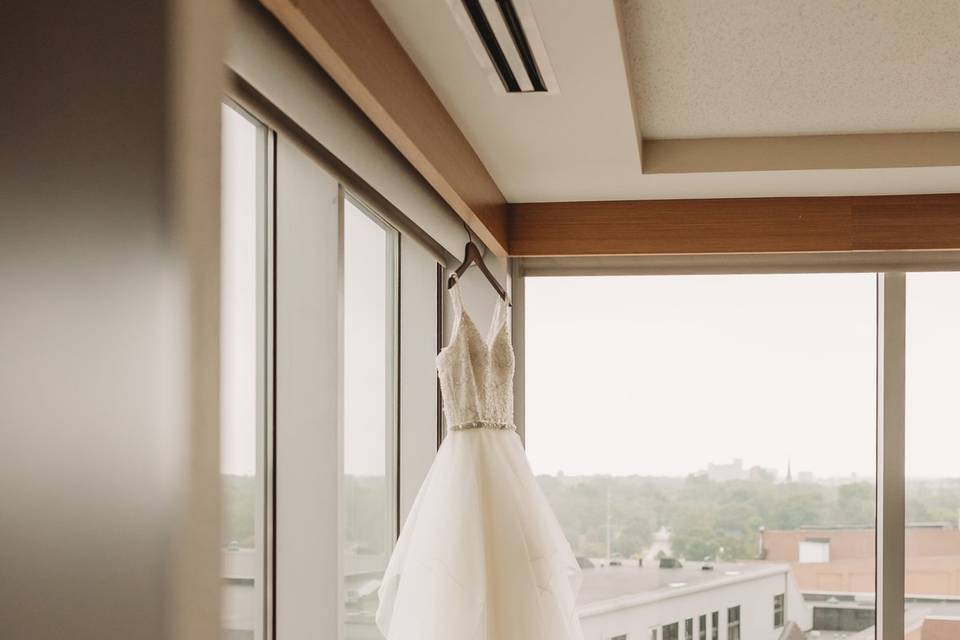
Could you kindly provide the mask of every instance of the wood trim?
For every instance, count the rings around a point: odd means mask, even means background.
[[[888,168],[897,167],[960,166],[960,132],[921,133],[825,135],[684,139],[645,139],[643,149],[643,172],[648,174],[789,170]]]
[[[625,201],[514,204],[509,207],[509,243],[512,256],[535,256],[762,253],[960,249],[960,194],[933,195]]]
[[[369,0],[260,0],[267,7],[356,104],[426,179],[489,248],[499,255],[507,255],[507,228],[505,199],[474,150],[396,38]]]

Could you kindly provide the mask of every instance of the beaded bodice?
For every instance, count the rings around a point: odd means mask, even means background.
[[[513,381],[515,364],[508,323],[509,303],[499,298],[486,338],[481,333],[465,310],[459,280],[450,290],[454,313],[454,328],[450,342],[437,356],[437,366],[448,430],[453,431],[476,428],[513,430]]]

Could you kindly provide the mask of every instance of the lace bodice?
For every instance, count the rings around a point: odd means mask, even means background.
[[[437,356],[437,366],[448,429],[452,431],[476,428],[515,429],[513,422],[513,380],[515,363],[508,323],[509,303],[499,298],[486,338],[481,333],[465,310],[459,280],[450,290],[454,313],[454,328],[450,342]]]

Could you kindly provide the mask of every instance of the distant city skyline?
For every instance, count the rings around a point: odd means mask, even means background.
[[[866,480],[873,481],[873,477],[867,478],[854,473],[841,476],[819,476],[806,469],[798,469],[794,467],[792,471],[792,481],[796,482],[807,481],[830,483],[847,480]],[[781,469],[750,464],[744,461],[743,466],[744,475],[749,476],[750,472],[757,470],[771,474],[776,481],[787,481],[787,466]],[[731,460],[727,461],[716,461],[709,463],[706,468],[691,470],[685,475],[710,475],[710,466],[726,466],[737,461]],[[579,474],[569,473],[563,469],[558,469],[554,474],[545,474],[560,477],[567,477],[576,478]],[[679,476],[655,476],[648,474],[639,473],[634,475],[641,477],[661,477],[670,478]],[[602,473],[581,474],[586,477],[609,475]],[[956,478],[959,483],[960,478]]]

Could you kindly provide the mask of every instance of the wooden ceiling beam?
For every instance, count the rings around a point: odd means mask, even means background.
[[[756,253],[960,249],[960,194],[929,195],[766,198],[542,203],[513,204],[509,206],[508,229],[511,256],[550,256]]]
[[[492,251],[500,255],[507,255],[508,246],[505,199],[474,150],[396,38],[369,0],[260,0],[287,29]]]

